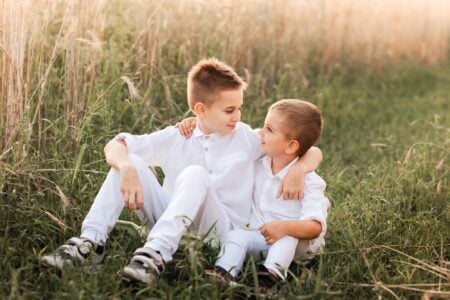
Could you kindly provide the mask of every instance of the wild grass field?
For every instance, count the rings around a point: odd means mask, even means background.
[[[175,123],[189,113],[186,101],[186,75],[190,66],[203,57],[215,56],[233,65],[249,84],[245,97],[242,120],[256,127],[262,125],[267,108],[277,99],[294,98],[309,100],[321,108],[326,123],[319,144],[325,157],[318,171],[327,183],[326,193],[331,203],[325,249],[310,266],[293,265],[291,279],[278,292],[264,297],[292,299],[379,299],[450,298],[450,194],[449,190],[450,108],[450,68],[448,43],[450,39],[450,4],[446,1],[351,1],[256,1],[124,1],[22,1],[2,0],[0,13],[1,131],[0,151],[0,299],[54,298],[59,299],[161,298],[166,299],[229,299],[248,296],[252,293],[237,287],[219,285],[202,275],[203,268],[213,263],[217,250],[191,236],[185,238],[174,260],[156,284],[148,286],[123,281],[121,272],[135,249],[143,244],[141,237],[126,226],[118,226],[111,232],[105,263],[96,269],[70,269],[60,272],[40,266],[39,257],[79,233],[81,223],[108,170],[102,148],[117,132],[147,133]],[[132,213],[125,211],[120,219],[138,221]]]

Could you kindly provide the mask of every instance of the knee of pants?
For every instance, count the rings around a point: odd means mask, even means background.
[[[176,180],[177,184],[179,184],[182,182],[188,182],[193,185],[207,186],[209,178],[206,169],[200,166],[196,165],[192,165],[187,167],[181,171]]]
[[[237,230],[233,230],[229,232],[225,235],[224,242],[224,246],[228,243],[236,244],[237,245],[241,247],[245,250],[247,251],[249,247],[249,241],[250,239],[246,235],[247,231],[238,229]]]

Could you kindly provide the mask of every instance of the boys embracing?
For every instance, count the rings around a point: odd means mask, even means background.
[[[246,85],[231,67],[215,59],[201,60],[188,74],[188,105],[197,117],[197,125],[190,140],[183,137],[174,126],[146,135],[133,135],[122,132],[105,146],[106,161],[112,168],[97,195],[82,225],[80,237],[73,237],[51,254],[43,256],[41,260],[44,264],[59,268],[67,264],[76,265],[87,265],[100,263],[104,258],[106,241],[123,208],[142,211],[151,230],[143,247],[137,249],[129,265],[124,268],[124,276],[146,283],[151,283],[158,276],[177,249],[180,240],[188,226],[195,232],[206,233],[213,226],[212,237],[223,238],[231,230],[244,228],[250,218],[254,177],[254,163],[260,156],[258,133],[240,121],[243,92]],[[284,180],[283,187],[297,187],[294,191],[288,190],[285,194],[299,194],[299,185],[306,173],[315,170],[321,159],[320,149],[312,148],[295,163]],[[165,176],[162,187],[147,166],[160,166]]]

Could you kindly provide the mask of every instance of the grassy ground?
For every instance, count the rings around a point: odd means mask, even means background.
[[[254,75],[245,97],[243,120],[255,126],[261,126],[267,108],[274,100],[295,97],[310,100],[322,108],[326,126],[319,144],[326,156],[318,171],[328,184],[326,193],[332,203],[325,252],[309,267],[294,266],[292,277],[277,295],[286,298],[417,298],[423,295],[449,297],[450,195],[449,188],[450,68],[446,66],[433,68],[405,64],[376,75],[366,70],[336,70],[330,75],[307,74],[307,82],[288,67],[280,68],[270,84],[265,81],[265,73]],[[57,112],[62,109],[56,99],[48,105],[49,112],[39,137],[33,137],[28,144],[18,142],[0,159],[0,298],[145,298],[234,298],[238,292],[238,288],[216,285],[202,275],[202,269],[213,262],[216,250],[192,238],[186,238],[174,261],[156,284],[149,286],[133,284],[122,280],[121,270],[136,248],[143,243],[139,236],[122,228],[114,229],[107,247],[108,255],[104,265],[95,270],[81,269],[68,269],[62,273],[42,267],[38,259],[42,253],[54,249],[68,238],[79,233],[80,225],[108,169],[102,155],[103,145],[119,131],[149,132],[173,123],[188,112],[185,102],[185,70],[180,70],[170,77],[170,98],[164,91],[164,86],[155,85],[149,95],[138,100],[128,99],[128,88],[104,77],[105,84],[95,101],[89,102],[88,115],[76,127],[66,127]],[[124,212],[121,219],[136,220],[130,213]],[[57,99],[59,91],[55,88],[48,96]]]

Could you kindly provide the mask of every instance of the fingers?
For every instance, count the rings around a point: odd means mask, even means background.
[[[129,192],[127,191],[122,192],[123,194],[124,206],[127,208],[129,208]]]
[[[283,193],[283,183],[281,183],[278,189],[276,196],[276,198],[279,198]]]
[[[143,193],[142,191],[138,191],[136,194],[136,208],[139,209],[142,207],[144,202],[143,197]]]
[[[131,210],[135,210],[136,208],[136,198],[135,193],[130,193],[129,195],[129,199],[128,208]]]
[[[136,192],[125,192],[123,193],[124,205],[127,208],[131,210],[133,210],[141,208],[143,205],[143,195],[142,191],[138,191]]]
[[[272,238],[268,237],[266,238],[265,239],[267,245],[271,245],[276,241]]]

